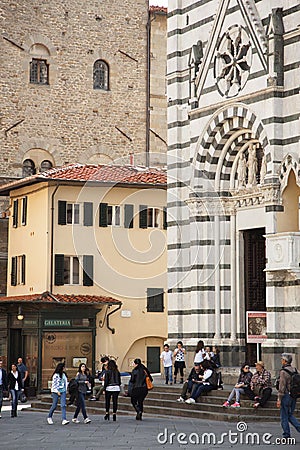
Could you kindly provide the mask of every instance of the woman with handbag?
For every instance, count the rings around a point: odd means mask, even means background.
[[[153,380],[149,371],[142,363],[140,358],[136,358],[134,361],[134,368],[131,374],[130,382],[132,386],[131,395],[131,402],[136,412],[136,420],[142,420],[143,406],[144,399],[147,395],[148,391],[147,382],[146,378],[148,377],[152,383]]]
[[[17,409],[19,393],[21,392],[22,388],[22,378],[20,373],[17,368],[17,365],[13,363],[11,366],[11,371],[8,375],[7,379],[8,383],[8,387],[11,397],[11,406],[12,404],[11,416],[12,418],[17,417]]]
[[[48,414],[47,421],[49,425],[53,425],[53,421],[52,417],[54,412],[57,407],[58,401],[60,398],[60,402],[62,417],[62,425],[66,425],[70,423],[69,422],[66,417],[66,405],[67,383],[67,378],[66,374],[64,370],[65,364],[63,363],[58,363],[53,373],[52,378],[52,384],[51,388],[52,398],[52,405],[50,409]]]

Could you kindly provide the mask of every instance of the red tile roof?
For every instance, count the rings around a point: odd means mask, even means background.
[[[167,14],[167,7],[159,6],[150,5],[150,12],[162,12],[166,14]]]
[[[116,305],[121,304],[121,301],[110,297],[90,295],[81,295],[59,294],[50,294],[49,292],[45,292],[41,294],[22,295],[18,296],[12,296],[0,297],[0,303],[6,303],[11,302],[15,303],[19,302],[24,303],[39,303],[64,304],[99,304]]]
[[[27,185],[48,180],[77,181],[85,182],[90,181],[102,183],[129,184],[147,185],[165,187],[167,179],[166,170],[158,168],[149,168],[136,166],[122,165],[124,166],[112,165],[72,164],[67,166],[53,168],[47,171],[11,182],[0,187],[0,195],[6,195],[10,190]]]

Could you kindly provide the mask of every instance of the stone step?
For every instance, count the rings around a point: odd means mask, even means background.
[[[261,421],[268,422],[279,421],[278,417],[273,415],[271,409],[269,415],[262,416],[259,414],[260,410],[248,410],[245,408],[240,408],[239,410],[235,410],[220,408],[216,411],[203,410],[199,404],[193,405],[181,404],[164,406],[160,405],[158,406],[150,405],[146,399],[145,406],[145,416],[174,417],[187,417],[197,419],[213,420],[231,422],[243,421],[254,422]],[[119,404],[118,415],[134,415],[135,413],[130,403],[129,402],[125,404]],[[37,402],[32,404],[31,411],[49,411],[51,403]],[[104,407],[88,407],[87,410],[89,415],[95,414],[100,415],[104,413]],[[69,413],[74,413],[75,409],[68,407],[67,409]],[[57,412],[59,412],[59,408],[58,406]]]

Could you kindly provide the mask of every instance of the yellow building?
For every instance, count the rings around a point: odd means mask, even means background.
[[[31,375],[31,383],[39,389],[46,389],[56,363],[64,359],[69,376],[75,373],[79,360],[94,369],[99,367],[99,358],[103,355],[108,355],[116,359],[121,371],[129,371],[134,357],[140,357],[154,371],[160,371],[159,357],[163,342],[167,335],[166,281],[166,175],[163,170],[125,166],[107,166],[74,164],[17,180],[1,187],[0,195],[10,195],[7,297],[0,297],[1,324],[0,353],[10,362],[23,353]]]

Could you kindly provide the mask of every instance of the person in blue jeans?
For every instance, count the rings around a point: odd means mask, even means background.
[[[202,393],[207,392],[216,388],[215,385],[211,384],[209,379],[213,375],[213,371],[211,368],[210,362],[208,360],[204,360],[200,365],[200,369],[204,370],[203,371],[203,375],[199,377],[201,381],[196,381],[196,382],[199,386],[195,388],[191,395],[190,399],[185,400],[186,403],[191,404],[195,403],[197,398],[202,394]]]
[[[78,383],[78,392],[77,407],[72,420],[73,423],[80,423],[79,419],[78,421],[78,416],[81,409],[84,420],[84,423],[87,424],[91,422],[91,421],[87,416],[85,402],[85,397],[89,386],[90,389],[91,387],[88,378],[87,369],[86,365],[82,362],[79,366],[78,372],[75,378]]]
[[[293,414],[296,406],[296,398],[291,397],[290,393],[292,373],[295,372],[295,368],[291,366],[292,360],[292,355],[284,352],[281,356],[282,370],[281,368],[280,373],[278,391],[277,407],[280,408],[280,412],[281,424],[283,431],[283,437],[288,438],[291,436],[289,422],[293,425],[298,432],[300,432],[300,423]]]
[[[66,417],[66,404],[67,382],[67,377],[64,371],[64,363],[59,363],[56,368],[53,374],[52,379],[52,385],[51,389],[53,402],[48,415],[47,421],[49,425],[53,425],[53,421],[52,417],[54,412],[57,407],[58,401],[60,399],[61,410],[62,414],[62,425],[67,425],[69,422]]]
[[[17,417],[17,407],[18,403],[19,393],[22,389],[22,380],[21,375],[17,368],[17,365],[13,363],[11,366],[11,373],[10,371],[7,378],[8,380],[8,387],[11,397],[12,410],[11,411],[11,417]]]
[[[165,384],[168,384],[169,381],[172,386],[173,380],[172,376],[173,360],[173,353],[170,349],[168,343],[164,344],[164,351],[161,353],[160,358],[163,362],[164,369],[165,375]]]

